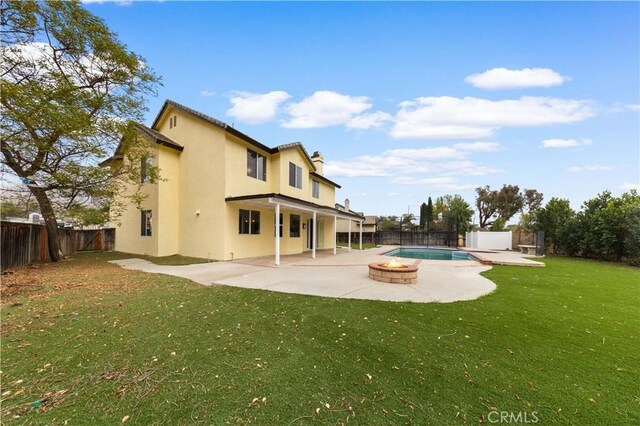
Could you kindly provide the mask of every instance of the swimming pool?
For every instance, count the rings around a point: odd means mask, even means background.
[[[436,260],[476,260],[473,256],[466,252],[462,251],[427,248],[399,248],[386,253],[384,254],[388,256],[417,259]]]

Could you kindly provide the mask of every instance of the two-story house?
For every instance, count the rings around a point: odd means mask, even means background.
[[[323,176],[323,157],[317,151],[311,157],[299,141],[271,148],[218,120],[167,99],[150,128],[136,124],[137,135],[154,142],[148,158],[159,170],[161,179],[156,182],[148,181],[142,176],[144,199],[140,209],[132,203],[127,205],[118,220],[116,235],[116,250],[131,253],[159,256],[178,254],[186,256],[224,260],[270,255],[274,255],[276,266],[280,261],[280,254],[296,254],[309,251],[314,258],[317,249],[336,249],[336,231],[338,221],[353,221],[361,225],[365,217],[335,209],[335,190],[341,186]],[[116,166],[118,161],[126,161],[119,148],[115,155],[102,164]]]

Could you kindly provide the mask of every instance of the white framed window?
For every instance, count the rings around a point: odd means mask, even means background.
[[[314,180],[312,182],[312,196],[315,198],[319,198],[320,196],[320,185],[318,181]]]
[[[298,189],[302,189],[302,168],[293,163],[289,162],[289,185]]]
[[[293,238],[299,238],[300,236],[300,224],[301,220],[300,215],[294,214],[290,214],[290,237]]]
[[[239,209],[239,234],[260,234],[260,212],[258,211]]]
[[[141,210],[141,236],[152,236],[152,211],[150,210]]]
[[[252,150],[247,149],[247,176],[255,178],[266,182],[267,165],[266,158],[262,155]]]
[[[283,236],[283,228],[284,218],[282,213],[280,213],[279,216],[279,222],[278,226],[279,232],[279,237],[282,238]],[[274,228],[274,237],[275,235],[275,226]],[[274,218],[274,226],[275,224],[275,216]]]
[[[144,155],[141,159],[141,183],[151,182],[151,169],[153,166],[153,159],[151,155]]]

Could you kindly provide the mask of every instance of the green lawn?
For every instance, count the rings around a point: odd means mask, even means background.
[[[371,243],[364,243],[363,242],[362,247],[364,250],[371,249],[377,247],[375,244]],[[359,243],[356,242],[351,244],[352,249],[354,249],[358,250],[360,247]],[[342,247],[347,248],[348,246],[348,244],[342,244],[338,243],[338,247]]]
[[[248,424],[456,424],[486,422],[492,410],[534,413],[540,424],[640,424],[639,352],[640,270],[612,264],[553,257],[545,259],[546,268],[496,267],[484,274],[498,284],[496,292],[475,301],[446,304],[421,304],[327,299],[224,287],[204,287],[173,277],[123,270],[103,262],[114,254],[79,254],[72,262],[40,268],[50,284],[83,276],[91,290],[79,287],[60,293],[20,300],[24,304],[2,308],[2,422],[34,423],[49,424],[118,424],[127,415],[129,424],[228,423]]]

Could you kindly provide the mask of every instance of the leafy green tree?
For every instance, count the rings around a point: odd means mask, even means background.
[[[425,229],[426,228],[427,220],[427,205],[426,203],[422,203],[420,207],[420,216],[419,225],[421,229]]]
[[[428,197],[427,207],[425,212],[426,220],[426,226],[428,233],[429,231],[432,223],[434,219],[434,208],[433,203],[431,197]]]
[[[92,225],[104,225],[109,219],[109,206],[96,207],[81,205],[77,205],[67,210],[67,215],[75,220],[76,223],[83,226]]]
[[[0,215],[2,219],[6,219],[8,217],[22,217],[26,215],[26,211],[20,206],[10,201],[0,201]]]
[[[452,223],[455,222],[457,228],[457,232],[460,234],[467,232],[471,229],[471,219],[474,213],[474,211],[470,205],[459,195],[455,195],[449,199],[447,211],[445,215],[450,218]]]
[[[2,154],[2,164],[25,183],[37,201],[46,224],[51,261],[59,261],[63,256],[57,236],[57,220],[52,200],[58,200],[67,207],[80,200],[106,201],[123,188],[126,183],[139,181],[140,161],[147,149],[141,138],[136,138],[129,120],[141,121],[145,110],[145,96],[154,94],[159,80],[143,59],[123,45],[101,19],[91,14],[77,1],[21,1],[1,0],[3,45],[0,69]],[[127,160],[117,171],[99,167],[98,162],[114,149],[119,142],[127,147]]]
[[[506,226],[506,224],[504,218],[500,217],[498,217],[492,224],[490,228],[491,231],[496,232],[504,231]]]
[[[380,231],[386,231],[399,228],[400,224],[397,216],[379,216],[377,224],[377,229]]]
[[[484,228],[491,224],[497,213],[498,207],[497,203],[498,191],[493,190],[492,191],[488,185],[476,188],[476,205],[479,215],[479,227]]]
[[[412,213],[407,213],[402,215],[401,222],[401,226],[405,228],[412,228],[416,225],[414,225],[415,219],[416,219],[414,214]]]
[[[574,217],[575,213],[572,209],[568,200],[554,197],[547,203],[545,207],[538,209],[535,214],[534,225],[534,229],[544,231],[545,237],[545,244],[549,247],[553,253],[557,253],[560,247],[558,236],[559,237],[562,227]]]

